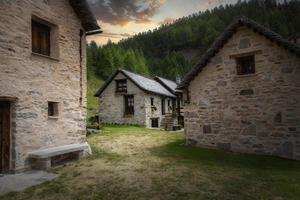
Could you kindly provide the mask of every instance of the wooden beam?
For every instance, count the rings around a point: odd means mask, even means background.
[[[19,99],[17,97],[5,96],[0,96],[0,101],[16,101]]]
[[[240,57],[252,55],[259,54],[263,53],[262,52],[262,50],[254,50],[256,51],[252,51],[243,53],[239,53],[231,55],[230,56],[231,59],[234,59]]]

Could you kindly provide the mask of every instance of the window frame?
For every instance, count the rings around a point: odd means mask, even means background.
[[[51,49],[52,46],[51,41],[51,35],[52,27],[49,25],[45,23],[43,23],[39,20],[37,20],[34,18],[32,18],[31,21],[31,42],[32,44],[31,49],[32,53],[39,54],[41,55],[50,57],[52,52]],[[44,41],[47,44],[43,44]],[[45,45],[45,47],[42,46]]]
[[[119,80],[115,80],[116,84],[116,93],[127,93],[127,79],[117,79]],[[125,84],[122,86],[120,86],[120,84]]]
[[[154,98],[152,97],[150,97],[150,102],[151,106],[154,106]]]
[[[134,107],[134,95],[124,95],[124,116],[133,116],[135,112]]]
[[[242,76],[253,75],[257,72],[256,71],[255,54],[248,54],[250,55],[239,56],[235,58],[236,62],[236,72],[237,76]],[[248,67],[247,65],[248,63]]]
[[[59,114],[59,102],[49,101],[48,102],[48,118],[58,118]]]

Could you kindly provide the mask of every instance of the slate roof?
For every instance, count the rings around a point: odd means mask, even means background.
[[[189,82],[193,80],[201,71],[205,67],[212,57],[216,55],[219,51],[225,44],[233,35],[237,30],[240,26],[245,26],[262,35],[273,42],[282,47],[286,49],[300,57],[300,46],[290,42],[278,34],[265,27],[246,17],[242,16],[243,17],[236,18],[225,30],[216,40],[212,45],[202,56],[200,60],[196,66],[186,75],[181,83],[178,87],[178,89],[182,89],[188,86]]]
[[[86,32],[95,31],[95,30],[99,30],[100,28],[86,0],[69,0],[69,2],[72,7],[77,15],[81,20],[82,21],[82,25]]]
[[[98,91],[95,95],[97,97],[99,97],[101,94],[106,88],[114,79],[115,76],[119,73],[121,73],[130,80],[138,87],[146,92],[152,93],[164,96],[175,98],[176,96],[169,91],[163,86],[158,82],[150,78],[148,78],[138,74],[122,69],[118,69],[109,77],[105,83]]]
[[[175,94],[176,90],[177,86],[178,87],[177,83],[171,80],[166,79],[161,77],[155,76],[154,79],[164,86],[167,89],[172,93]]]

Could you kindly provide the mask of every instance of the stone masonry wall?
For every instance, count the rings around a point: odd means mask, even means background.
[[[172,111],[173,110],[169,109],[167,103],[169,99],[172,102],[172,99],[167,97],[163,97],[159,95],[149,94],[148,93],[145,97],[146,118],[146,127],[151,127],[151,119],[154,118],[158,118],[159,127],[163,117],[162,112],[162,98],[166,99],[165,100],[165,112],[167,113],[171,113]],[[151,98],[155,99],[154,100],[154,105],[156,109],[156,110],[151,108]],[[170,104],[172,105],[172,103]]]
[[[127,80],[127,95],[134,95],[134,111],[135,111],[133,116],[124,116],[124,94],[119,94],[115,92],[116,88],[116,84],[115,80],[122,79],[126,78],[123,74],[119,73],[103,92],[99,99],[100,108],[99,109],[99,116],[100,122],[104,123],[123,124],[132,124],[144,126],[150,128],[151,126],[151,118],[159,118],[159,125],[162,118],[161,105],[161,100],[162,96],[154,94],[147,93],[139,88],[133,83],[128,79]],[[158,109],[152,111],[151,106],[151,97],[154,98],[154,106]],[[171,98],[165,98],[166,110],[167,113],[167,100]]]
[[[123,74],[119,73],[103,92],[99,99],[100,106],[99,115],[100,122],[104,123],[127,124],[133,124],[138,125],[145,126],[145,107],[144,100],[145,96],[144,92],[140,89],[133,83],[127,79],[127,95],[134,95],[134,115],[129,117],[124,117],[124,94],[119,94],[115,92],[116,88],[116,83],[114,80],[120,79],[124,79],[126,78]]]
[[[186,143],[204,147],[248,153],[274,155],[282,157],[300,160],[300,59],[295,55],[271,42],[271,41],[247,28],[241,27],[217,54],[189,85],[190,97],[190,103],[185,105],[185,115]],[[234,56],[243,53],[247,53],[255,51],[256,71],[254,75],[237,76]]]
[[[83,52],[82,56],[83,60],[82,64],[83,68],[83,106],[79,105],[80,92],[79,41],[80,41],[79,32],[82,27],[81,22],[75,13],[67,0],[53,0],[49,1],[33,0],[29,0],[23,1],[15,0],[7,1],[0,1],[0,28],[1,32],[0,37],[0,96],[18,97],[18,100],[12,103],[13,109],[12,117],[13,121],[11,153],[12,160],[11,165],[11,169],[15,171],[20,171],[25,170],[28,166],[27,153],[34,150],[74,143],[86,143],[85,132],[86,102],[86,90],[85,39],[83,38],[82,46]],[[32,14],[57,26],[58,35],[56,39],[58,44],[55,59],[47,58],[35,55],[31,53],[31,22]],[[48,101],[52,101],[59,102],[59,117],[56,119],[48,119]]]

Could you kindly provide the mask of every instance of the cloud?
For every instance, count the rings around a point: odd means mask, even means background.
[[[159,26],[160,25],[172,24],[172,23],[177,19],[173,18],[167,18],[159,22]]]
[[[150,18],[156,14],[161,6],[165,3],[166,0],[88,0],[89,4],[97,19],[108,24],[126,26],[129,22],[142,23],[147,23],[152,22]]]
[[[210,5],[215,4],[222,4],[223,2],[223,0],[208,0],[208,4]]]
[[[122,34],[107,32],[105,32],[101,34],[101,37],[116,38],[127,38],[132,36],[134,36],[128,33],[122,33]]]

